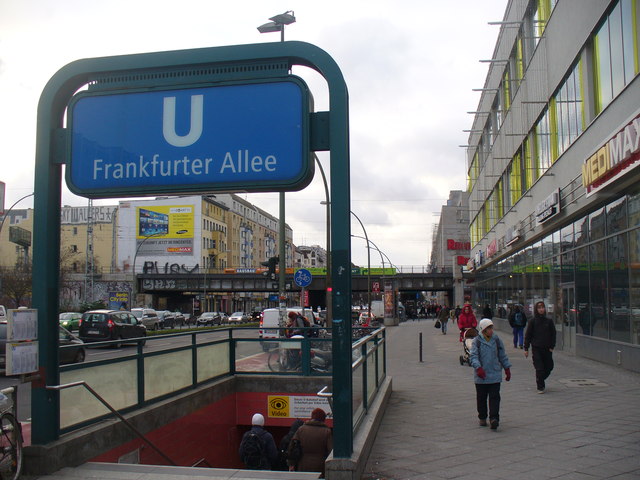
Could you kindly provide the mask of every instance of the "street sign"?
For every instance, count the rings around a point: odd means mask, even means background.
[[[372,282],[372,291],[376,293],[379,293],[380,291],[380,283],[376,281]]]
[[[77,194],[93,198],[119,197],[124,194],[153,195],[160,193],[185,193],[240,190],[251,191],[297,190],[307,185],[313,174],[313,164],[310,160],[308,131],[309,93],[303,81],[295,76],[284,80],[263,80],[259,83],[229,84],[196,88],[80,93],[72,101],[69,108],[70,147],[66,179],[70,190]]]
[[[301,287],[306,287],[311,284],[312,276],[308,269],[298,269],[294,275],[294,280],[296,284]]]

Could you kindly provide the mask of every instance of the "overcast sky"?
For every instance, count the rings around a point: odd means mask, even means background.
[[[397,265],[426,265],[429,260],[433,225],[450,190],[465,189],[465,150],[458,145],[466,144],[472,116],[465,112],[476,110],[480,94],[471,90],[483,86],[488,66],[478,61],[491,57],[500,28],[486,22],[502,20],[508,0],[366,0],[337,1],[261,0],[250,1],[186,0],[109,0],[98,2],[82,0],[0,0],[0,180],[6,183],[5,209],[33,191],[36,112],[37,103],[46,82],[63,66],[76,59],[134,53],[279,41],[279,33],[261,34],[255,29],[273,15],[293,9],[297,22],[287,27],[284,39],[309,42],[328,52],[341,68],[348,86],[350,102],[351,208],[365,224],[369,238]],[[286,194],[286,221],[294,230],[294,244],[326,244],[324,193],[321,176],[317,170],[314,180],[304,191]],[[316,73],[299,66],[293,72],[306,80],[314,96],[316,111],[328,110],[325,81]],[[278,193],[244,195],[247,199],[277,217],[278,213]],[[352,261],[366,266],[366,241],[354,237],[352,244]],[[73,195],[64,188],[63,205],[85,206],[88,200]],[[31,197],[19,203],[16,208],[33,207]],[[362,228],[354,221],[351,234],[362,236]],[[372,264],[381,265],[378,253],[372,250]],[[320,159],[328,171],[328,156],[321,152]],[[117,199],[94,201],[98,204],[117,204]]]

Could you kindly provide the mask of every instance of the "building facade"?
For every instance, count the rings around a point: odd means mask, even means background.
[[[470,202],[471,269],[475,272],[474,304],[489,303],[500,317],[506,317],[513,304],[522,304],[531,316],[535,301],[544,301],[558,331],[558,347],[582,356],[640,371],[640,171],[640,99],[639,58],[640,10],[637,0],[511,0],[508,4],[490,65],[470,134],[467,149]]]
[[[325,249],[318,245],[312,245],[310,246],[296,246],[294,266],[298,268],[327,268],[327,254]]]
[[[470,245],[469,234],[469,193],[457,190],[450,192],[446,205],[442,206],[438,223],[434,228],[434,232],[432,236],[432,245],[430,263],[431,270],[435,272],[452,272],[455,282],[453,297],[449,298],[446,292],[437,292],[434,299],[438,304],[450,306],[462,305],[465,300],[465,287],[463,281],[462,271],[466,267],[469,260]]]

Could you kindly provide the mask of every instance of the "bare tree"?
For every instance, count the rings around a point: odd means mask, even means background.
[[[2,288],[3,296],[9,299],[15,308],[23,305],[26,300],[30,299],[32,290],[32,272],[30,264],[16,266],[3,268],[0,272],[2,279]]]

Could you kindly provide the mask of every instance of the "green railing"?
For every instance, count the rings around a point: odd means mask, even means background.
[[[167,399],[204,384],[232,375],[261,375],[332,376],[331,336],[316,338],[278,338],[272,339],[242,338],[240,332],[257,331],[252,326],[218,329],[205,329],[183,333],[151,336],[130,341],[137,345],[125,350],[121,356],[60,367],[60,385],[84,381],[118,411],[124,413]],[[380,328],[354,341],[352,350],[353,400],[354,431],[360,423],[386,374],[385,329]],[[60,389],[60,415],[59,432],[64,433],[81,428],[109,416],[111,412],[84,389]],[[88,344],[94,352],[104,351],[106,356],[117,342],[100,342]],[[170,340],[171,346],[152,352],[154,347]]]

